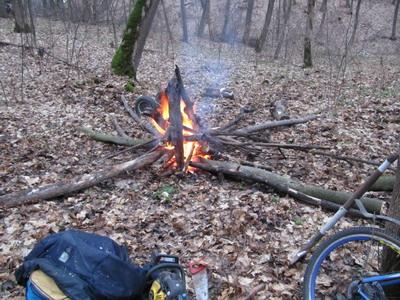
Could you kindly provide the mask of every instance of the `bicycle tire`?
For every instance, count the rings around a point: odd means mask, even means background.
[[[355,242],[354,245],[360,245],[365,242],[369,241],[378,242],[376,244],[391,250],[400,257],[400,242],[399,238],[390,233],[389,233],[382,229],[373,227],[354,227],[339,232],[335,234],[323,241],[313,254],[305,272],[303,286],[303,296],[305,300],[323,299],[327,298],[326,296],[318,297],[316,296],[317,288],[317,278],[320,274],[323,263],[329,261],[332,253],[340,248],[342,248],[350,243]],[[396,291],[396,299],[400,299],[398,297]],[[334,299],[331,295],[328,299]],[[332,270],[327,267],[323,266],[328,270]],[[336,294],[338,290],[333,289]],[[346,300],[350,298],[342,298]],[[340,272],[337,269],[336,273]],[[340,297],[334,296],[338,299]],[[396,290],[397,292],[397,284],[396,286]]]

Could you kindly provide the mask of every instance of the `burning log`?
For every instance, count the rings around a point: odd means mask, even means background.
[[[170,125],[167,130],[168,134],[167,140],[174,146],[174,152],[178,170],[181,171],[183,170],[185,161],[184,153],[183,140],[183,130],[181,108],[180,104],[181,102],[181,91],[179,83],[177,79],[174,79],[169,82],[167,89],[167,93],[169,104],[169,117]]]

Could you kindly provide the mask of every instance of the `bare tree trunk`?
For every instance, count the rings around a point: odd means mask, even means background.
[[[181,0],[181,16],[182,26],[183,34],[182,41],[187,43],[189,42],[188,35],[187,19],[186,12],[185,4],[185,0]]]
[[[322,12],[322,16],[319,28],[317,35],[317,36],[321,36],[326,18],[327,8],[327,1],[329,0],[323,0],[323,1],[320,8],[320,12]]]
[[[210,0],[203,0],[205,1],[201,1],[203,10],[198,29],[197,34],[197,36],[201,37],[204,33],[204,30],[206,25],[209,21],[210,9]]]
[[[29,13],[30,26],[33,39],[33,45],[36,46],[36,32],[34,22],[34,17],[33,13],[32,0],[27,0],[28,13]]]
[[[13,0],[12,2],[14,11],[15,21],[15,26],[14,31],[18,33],[30,33],[31,29],[28,23],[27,24],[26,11],[22,0]]]
[[[150,7],[148,11],[144,17],[142,21],[136,48],[134,54],[133,65],[135,72],[139,69],[138,68],[142,55],[146,41],[152,25],[160,0],[155,0],[151,1]]]
[[[257,53],[261,52],[262,49],[265,43],[269,27],[271,22],[272,16],[275,0],[269,0],[267,11],[264,24],[260,37],[257,42],[255,49]]]
[[[284,22],[282,32],[280,37],[279,38],[277,46],[275,50],[274,57],[274,59],[278,59],[286,34],[287,25],[290,17],[292,6],[292,0],[284,0],[283,4],[284,16]]]
[[[278,10],[276,14],[276,24],[277,22],[276,29],[276,40],[279,40],[281,28],[281,16],[282,4],[281,0],[278,0]],[[273,41],[275,40],[274,38]]]
[[[224,17],[224,21],[223,28],[221,36],[221,40],[226,41],[230,40],[229,39],[229,28],[228,28],[230,16],[231,0],[226,0],[225,10]]]
[[[167,30],[170,42],[173,43],[174,43],[174,39],[172,33],[169,21],[166,9],[165,4],[163,0],[161,0],[162,7],[165,23]]]
[[[307,5],[307,19],[305,36],[304,43],[304,68],[308,68],[313,66],[312,59],[312,43],[311,43],[313,27],[313,20],[314,14],[315,0],[308,0]]]
[[[246,17],[245,26],[243,37],[243,43],[247,44],[249,39],[251,27],[253,10],[254,6],[254,0],[248,0],[247,3]]]
[[[358,28],[359,20],[359,14],[362,0],[358,0],[356,8],[356,12],[354,21],[352,34],[350,39],[349,41],[349,45],[352,45],[354,43],[357,29]]]
[[[396,40],[396,33],[397,21],[398,15],[400,4],[400,0],[397,0],[394,13],[392,29],[392,33],[390,39],[392,40]]]
[[[6,18],[11,17],[11,15],[8,11],[7,13],[7,7],[6,0],[0,0],[0,17],[2,18]]]

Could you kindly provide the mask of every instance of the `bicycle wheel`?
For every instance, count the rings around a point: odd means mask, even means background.
[[[368,227],[357,227],[344,230],[332,236],[323,242],[317,249],[312,256],[305,273],[303,294],[305,299],[400,299],[400,279],[399,272],[394,272],[400,270],[400,240],[389,234],[380,228]],[[389,280],[389,276],[381,276],[377,277],[376,275],[389,274],[395,273],[399,279],[395,280]],[[391,257],[389,266],[388,261],[387,257]],[[370,283],[365,283],[374,276]]]

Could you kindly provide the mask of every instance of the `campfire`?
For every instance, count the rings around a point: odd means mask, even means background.
[[[150,102],[143,112],[136,110],[137,114],[147,116],[150,124],[155,128],[159,136],[159,145],[170,151],[171,158],[166,162],[166,166],[172,166],[179,172],[193,171],[195,169],[189,165],[191,161],[195,161],[200,157],[209,158],[208,149],[208,142],[195,138],[201,134],[200,118],[194,113],[194,105],[186,93],[178,67],[176,67],[175,72],[176,77],[170,81],[165,89],[158,93],[156,99],[156,103]],[[139,108],[139,105],[134,106]]]
[[[143,95],[135,100],[135,113],[131,108],[126,99],[122,97],[125,108],[138,123],[153,136],[157,149],[168,150],[169,155],[164,166],[166,174],[173,173],[172,169],[178,173],[184,173],[195,170],[195,164],[205,158],[210,158],[212,153],[228,150],[232,148],[241,150],[246,153],[259,154],[266,147],[281,147],[296,148],[305,146],[271,144],[260,132],[273,127],[304,123],[317,117],[311,116],[299,119],[280,120],[237,129],[237,125],[241,122],[245,114],[253,110],[246,108],[242,108],[239,114],[231,122],[212,129],[205,126],[200,117],[195,113],[194,104],[189,97],[184,86],[179,68],[175,67],[175,76],[168,82],[167,87],[158,93],[155,99]]]

